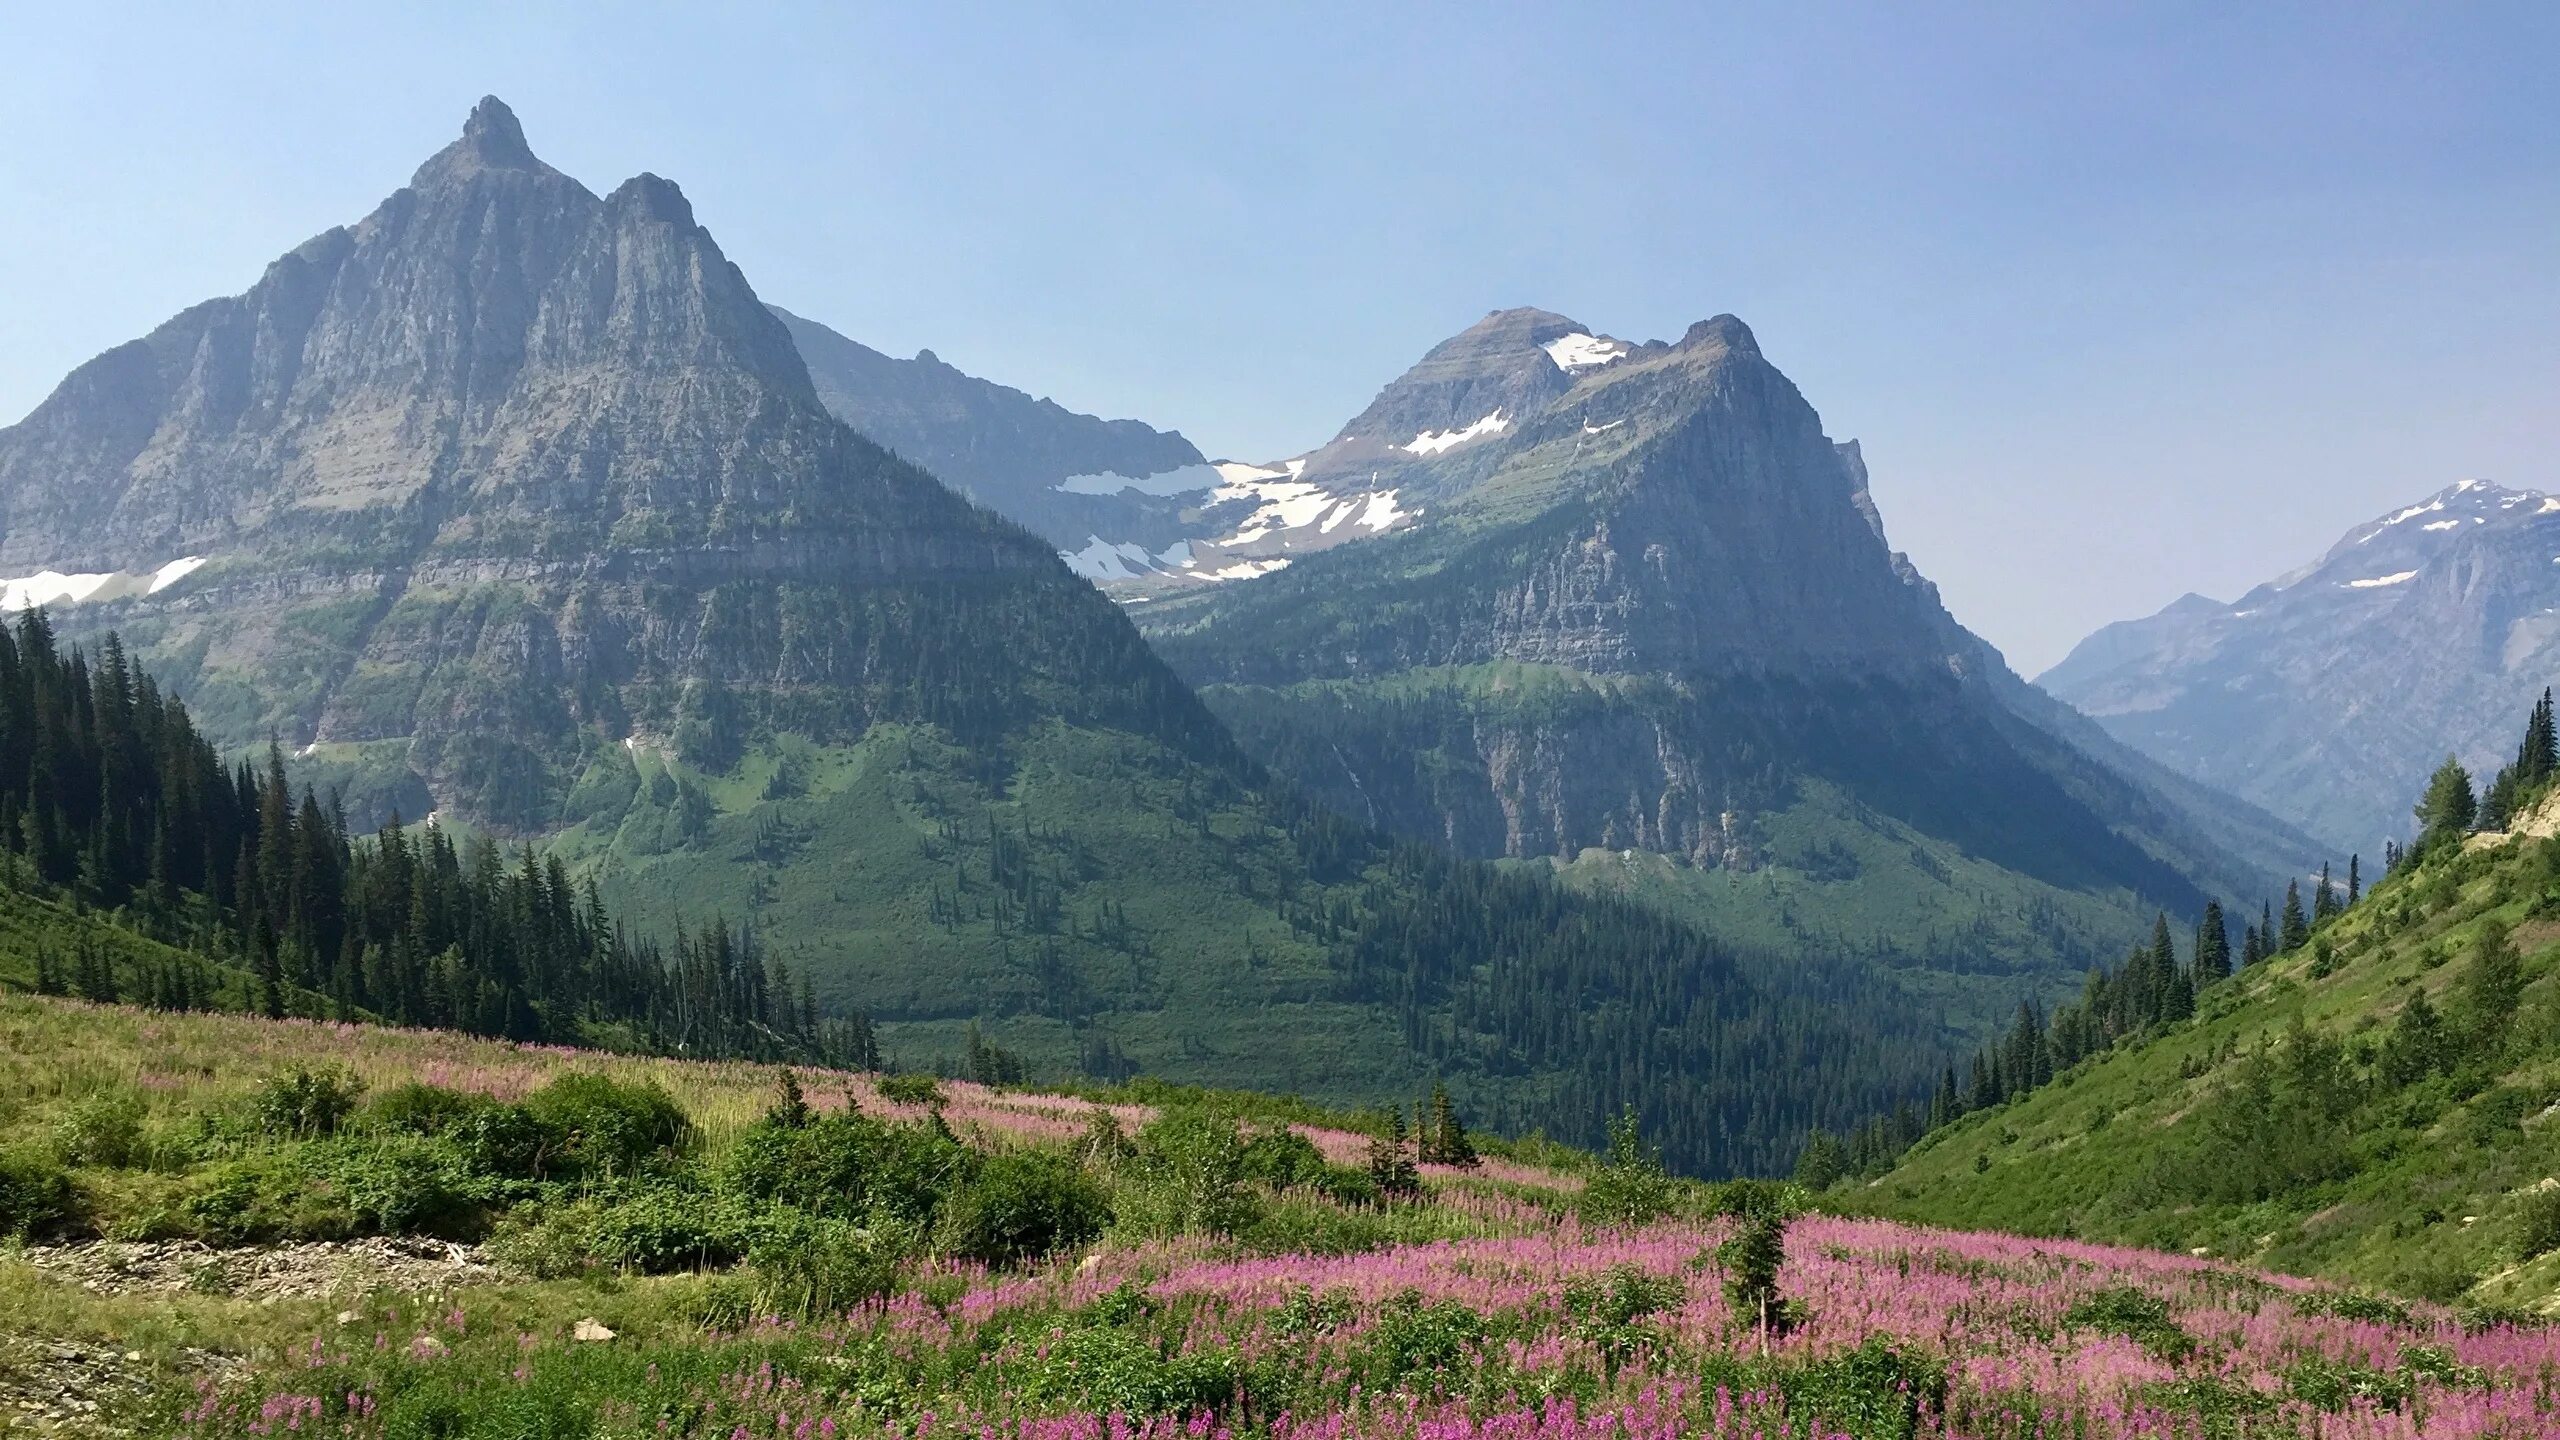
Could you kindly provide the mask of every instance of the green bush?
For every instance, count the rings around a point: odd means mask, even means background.
[[[19,1150],[0,1152],[0,1237],[38,1237],[52,1232],[69,1220],[73,1209],[70,1179],[59,1161],[50,1156]]]
[[[1020,1396],[1041,1407],[1073,1408],[1137,1418],[1202,1411],[1233,1401],[1244,1366],[1230,1347],[1204,1347],[1188,1351],[1160,1342],[1147,1328],[1156,1315],[1154,1305],[1125,1288],[1070,1318],[1014,1366],[1008,1378]]]
[[[1235,1240],[1250,1252],[1263,1255],[1303,1254],[1336,1256],[1362,1253],[1397,1243],[1400,1234],[1388,1216],[1373,1205],[1351,1210],[1320,1201],[1285,1197],[1261,1208],[1251,1221],[1235,1233]]]
[[[558,1137],[563,1158],[580,1174],[607,1178],[635,1174],[657,1158],[684,1145],[693,1130],[681,1107],[655,1081],[632,1083],[593,1073],[572,1073],[558,1077],[526,1097],[523,1108],[534,1119]]]
[[[450,1239],[473,1239],[485,1232],[491,1207],[504,1192],[472,1166],[468,1152],[447,1138],[404,1134],[391,1134],[330,1142],[304,1157],[308,1171],[336,1189],[358,1230],[394,1235],[427,1234]]]
[[[307,1067],[298,1065],[270,1077],[258,1085],[251,1106],[256,1127],[274,1138],[307,1139],[333,1134],[353,1111],[364,1089],[363,1082],[340,1066]]]
[[[1009,1265],[1086,1243],[1102,1232],[1112,1218],[1108,1195],[1081,1167],[1059,1153],[1026,1151],[1001,1153],[988,1157],[969,1180],[951,1192],[942,1209],[937,1246],[945,1253],[996,1265]]]
[[[1313,1142],[1281,1123],[1257,1128],[1242,1141],[1241,1168],[1244,1178],[1278,1190],[1322,1185],[1329,1167]]]
[[[98,1092],[76,1103],[55,1128],[54,1147],[63,1164],[120,1169],[139,1164],[144,1158],[143,1125],[145,1108],[141,1097],[129,1089],[118,1088]]]
[[[895,1104],[940,1106],[945,1103],[946,1098],[936,1078],[932,1075],[919,1073],[881,1075],[875,1087],[882,1098]]]
[[[2157,1359],[2172,1365],[2181,1363],[2193,1354],[2196,1341],[2172,1320],[2165,1301],[2136,1287],[2120,1284],[2096,1291],[2076,1303],[2064,1316],[2064,1324],[2129,1337]]]
[[[1390,1388],[1424,1372],[1455,1372],[1471,1367],[1490,1328],[1486,1318],[1455,1299],[1425,1303],[1418,1291],[1407,1290],[1386,1302],[1366,1338],[1367,1342],[1354,1364],[1375,1387]]]
[[[891,1294],[896,1288],[901,1247],[893,1239],[855,1226],[844,1220],[777,1210],[749,1246],[746,1259],[754,1284],[754,1306],[759,1314],[809,1319],[835,1315]]]
[[[860,1220],[876,1211],[917,1226],[930,1225],[946,1196],[970,1175],[977,1159],[944,1130],[930,1124],[892,1125],[851,1112],[816,1117],[799,1126],[762,1121],[749,1128],[719,1161],[719,1184],[724,1191],[762,1201],[786,1204],[814,1214]]]
[[[1944,1413],[1948,1387],[1947,1365],[1910,1346],[1894,1344],[1883,1335],[1870,1335],[1856,1348],[1833,1353],[1793,1371],[1782,1382],[1790,1415],[1821,1422],[1826,1433],[1834,1430],[1859,1437],[1905,1437],[1919,1433],[1923,1416]]]
[[[1671,1210],[1676,1188],[1664,1169],[1658,1152],[1643,1140],[1635,1110],[1630,1106],[1608,1126],[1609,1143],[1601,1167],[1590,1178],[1577,1204],[1586,1223],[1604,1226],[1633,1226],[1659,1219]]]
[[[301,1148],[258,1151],[215,1166],[192,1183],[177,1207],[186,1229],[196,1237],[218,1246],[291,1240],[338,1240],[358,1233],[359,1223],[342,1188],[312,1171]]]
[[[1136,1136],[1136,1154],[1124,1168],[1114,1208],[1124,1228],[1145,1237],[1195,1232],[1233,1234],[1250,1225],[1258,1209],[1244,1189],[1243,1145],[1232,1119],[1194,1106],[1164,1110]]]
[[[2527,1194],[2520,1203],[2516,1225],[2517,1251],[2520,1259],[2529,1260],[2560,1248],[2560,1187],[2537,1189]]]
[[[406,1082],[378,1093],[363,1105],[359,1118],[361,1128],[426,1135],[441,1134],[498,1104],[490,1098],[421,1082]]]
[[[725,1197],[668,1184],[647,1187],[596,1207],[585,1231],[588,1254],[604,1267],[654,1274],[731,1265],[745,1258],[766,1233],[775,1213]]]

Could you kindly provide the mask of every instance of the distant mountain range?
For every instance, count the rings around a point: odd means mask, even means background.
[[[2411,833],[2410,801],[2450,747],[2482,778],[2512,758],[2514,717],[2560,677],[2560,498],[2468,479],[2350,530],[2321,557],[2226,604],[2190,593],[2151,617],[2104,626],[2037,680],[2042,687],[2094,717],[2119,739],[2206,784],[2244,797],[2319,836],[2333,849],[2377,854],[2383,842]]]

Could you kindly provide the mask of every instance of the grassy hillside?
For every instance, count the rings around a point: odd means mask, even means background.
[[[2139,1243],[2433,1295],[2560,1309],[2560,958],[2560,841],[2518,833],[2447,844],[2392,876],[2298,947],[2201,991],[2194,1018],[2156,1028],[2061,1073],[2048,1085],[1926,1135],[1890,1173],[1855,1190],[1855,1203],[1934,1222]]]
[[[434,1437],[1057,1436],[1707,1437],[1723,1440],[2278,1434],[2322,1440],[2514,1440],[2560,1422],[2555,1332],[2318,1287],[2197,1258],[1805,1214],[1786,1186],[1696,1186],[1664,1177],[1631,1133],[1606,1157],[1502,1150],[1471,1164],[1421,1164],[1360,1121],[1265,1097],[1157,1090],[1092,1098],[804,1070],[788,1090],[769,1067],[626,1058],[374,1027],[147,1012],[28,997],[0,997],[0,1220],[31,1243],[0,1250],[0,1425],[59,1435]]]

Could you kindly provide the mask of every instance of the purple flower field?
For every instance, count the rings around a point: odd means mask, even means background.
[[[1246,1256],[1199,1237],[1096,1254],[1027,1274],[936,1269],[890,1301],[819,1326],[754,1320],[676,1342],[584,1347],[562,1335],[492,1330],[462,1308],[321,1334],[286,1384],[209,1392],[187,1421],[190,1434],[397,1435],[451,1433],[779,1436],[1203,1437],[1612,1437],[2312,1437],[2449,1440],[2560,1435],[2560,1331],[2462,1324],[2452,1313],[2339,1293],[2183,1256],[1813,1216],[1789,1229],[1780,1288],[1801,1319],[1768,1337],[1726,1305],[1712,1258],[1724,1223],[1670,1223],[1629,1231],[1587,1231],[1571,1220],[1526,1234],[1411,1245],[1346,1256]],[[463,1432],[419,1427],[440,1366],[456,1386],[515,1390],[522,1428]]]

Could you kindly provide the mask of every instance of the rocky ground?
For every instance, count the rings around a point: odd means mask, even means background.
[[[382,1288],[423,1294],[486,1281],[498,1274],[476,1247],[419,1239],[367,1238],[340,1242],[312,1242],[246,1249],[217,1249],[194,1241],[104,1242],[26,1248],[20,1256],[27,1263],[77,1281],[86,1289],[111,1294],[197,1292],[257,1300],[357,1295]]]

